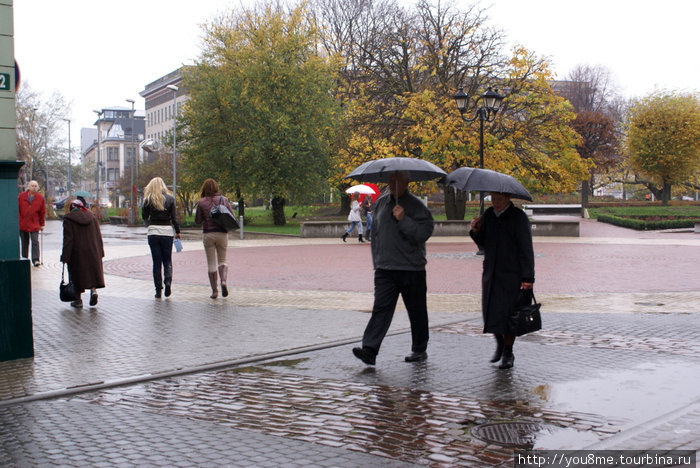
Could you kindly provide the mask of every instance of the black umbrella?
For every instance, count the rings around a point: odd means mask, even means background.
[[[490,170],[466,167],[462,167],[448,174],[444,179],[445,184],[462,191],[477,191],[506,193],[511,195],[512,197],[532,201],[532,197],[529,193],[517,179],[509,175]]]
[[[344,178],[351,178],[363,182],[389,182],[389,176],[392,172],[399,171],[406,171],[409,175],[411,181],[422,181],[440,178],[446,175],[445,171],[430,162],[421,159],[401,157],[388,158],[373,160],[365,163],[359,166]]]

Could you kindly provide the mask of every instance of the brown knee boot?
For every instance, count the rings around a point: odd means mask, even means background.
[[[228,269],[227,265],[220,265],[218,268],[219,273],[220,277],[222,294],[223,298],[228,296],[227,283],[227,277]]]
[[[212,289],[212,293],[210,297],[210,298],[214,299],[218,297],[217,278],[217,272],[215,271],[213,272],[208,272],[209,282],[210,280],[210,285]]]

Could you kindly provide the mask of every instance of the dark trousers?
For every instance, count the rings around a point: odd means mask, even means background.
[[[20,231],[21,247],[21,254],[23,258],[29,258],[29,243],[31,238],[32,254],[32,262],[39,261],[40,257],[40,246],[39,237],[40,233],[38,231],[34,232]]]
[[[172,254],[173,236],[147,235],[148,243],[151,251],[153,263],[153,277],[156,290],[161,290],[163,287],[163,275],[166,284],[171,284],[172,278]],[[160,272],[162,268],[163,273]]]
[[[399,295],[402,296],[410,320],[412,339],[412,352],[420,353],[426,350],[429,337],[428,320],[426,297],[427,290],[426,281],[426,271],[383,270],[379,269],[375,271],[374,286],[374,304],[372,314],[363,336],[363,347],[369,348],[378,353],[382,342],[391,324]]]

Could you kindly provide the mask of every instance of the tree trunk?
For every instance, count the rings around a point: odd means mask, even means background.
[[[463,220],[465,215],[465,204],[468,197],[467,192],[459,191],[450,186],[444,186],[445,210],[447,220]]]
[[[282,226],[286,224],[286,220],[284,212],[285,199],[277,196],[274,196],[272,199],[273,221],[274,225],[278,226]]]
[[[589,207],[588,206],[589,201],[590,185],[588,180],[583,180],[581,186],[581,204],[583,208]]]
[[[340,206],[339,215],[347,216],[348,215],[350,211],[351,199],[347,194],[343,193],[340,198],[341,200]]]
[[[664,181],[663,185],[662,194],[662,205],[666,206],[668,205],[671,198],[671,184],[667,182]]]

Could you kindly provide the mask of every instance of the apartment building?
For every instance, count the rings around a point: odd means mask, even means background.
[[[184,66],[169,73],[146,85],[145,89],[138,94],[145,99],[146,133],[146,141],[145,148],[149,151],[158,151],[162,149],[167,138],[171,135],[174,128],[175,118],[180,112],[183,103],[187,100],[188,96],[182,85],[182,74]]]
[[[145,116],[143,112],[124,107],[111,107],[102,109],[95,124],[97,130],[89,129],[82,129],[81,133],[82,151],[82,163],[84,167],[95,169],[95,176],[86,181],[84,188],[95,196],[98,182],[101,203],[123,206],[125,200],[129,198],[129,193],[121,193],[119,187],[119,179],[125,176],[127,168],[133,163],[138,167],[139,162],[143,161],[144,152],[140,144],[144,140],[145,132]],[[98,174],[96,161],[99,156],[99,172]]]

